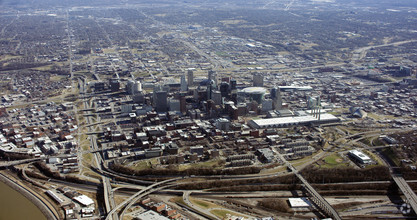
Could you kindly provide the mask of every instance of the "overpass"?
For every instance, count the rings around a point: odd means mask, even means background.
[[[312,201],[314,203],[319,207],[329,216],[333,219],[336,220],[341,220],[341,218],[337,212],[320,194],[309,184],[307,180],[304,179],[292,165],[288,163],[287,166],[289,170],[291,170],[302,183],[302,185],[306,190],[309,196],[309,197]]]
[[[13,166],[26,163],[38,161],[45,159],[46,158],[35,158],[31,159],[18,160],[12,161],[4,161],[0,162],[0,168],[3,167]]]
[[[408,203],[414,211],[416,214],[417,212],[417,196],[401,175],[396,174],[392,174],[392,177],[394,181],[398,186],[406,198],[406,203]]]
[[[311,201],[319,207],[324,213],[330,217],[335,220],[341,220],[341,218],[335,209],[318,193],[298,171],[295,167],[294,167],[278,152],[276,152],[281,161],[283,161],[287,167],[289,171],[293,172],[295,175],[302,183],[303,188],[306,190],[309,197]]]
[[[125,207],[122,212],[121,215],[120,219],[124,219],[122,217],[125,211],[130,207],[139,199],[149,194],[158,190],[160,190],[167,187],[168,186],[162,186],[161,188],[161,185],[178,180],[183,178],[173,178],[175,179],[171,179],[155,183],[141,190],[122,202],[114,208],[109,212],[108,213],[106,219],[107,220],[111,219],[114,214],[116,214],[116,211],[120,209],[121,208]]]
[[[107,176],[101,176],[102,180],[101,181],[103,186],[104,196],[105,209],[107,213],[107,215],[114,206],[115,208],[115,203],[113,195],[112,187],[110,181]],[[102,170],[103,165],[105,162],[101,156],[99,152],[96,152],[93,154],[97,165],[98,170]],[[92,116],[88,116],[87,115],[86,120],[88,131],[89,133],[93,132],[92,127],[92,126],[101,124],[101,122],[99,122],[92,124]],[[94,135],[89,135],[90,139],[91,149],[94,150],[99,150],[98,146],[97,145],[97,137]],[[89,111],[92,109],[88,100],[84,100],[83,104],[84,106],[84,110]],[[118,216],[116,215],[110,215],[106,216],[113,220],[118,220]],[[85,88],[84,86],[81,90],[80,88],[80,94],[84,94],[82,97],[85,97]]]

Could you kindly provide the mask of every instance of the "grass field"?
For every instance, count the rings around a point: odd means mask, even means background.
[[[327,168],[331,168],[343,166],[347,166],[345,165],[347,164],[343,163],[343,158],[341,157],[337,154],[332,154],[332,155],[325,157],[324,160],[325,164],[321,167]]]
[[[182,204],[182,205],[187,206],[182,197],[180,196],[176,196],[178,197],[174,197],[169,200],[172,202]]]
[[[228,215],[240,217],[246,217],[244,216],[239,214],[231,211],[220,209],[213,209],[215,210],[211,210],[210,212],[215,215],[221,219],[227,219]]]
[[[213,168],[211,169],[223,168],[224,166],[224,164],[222,160],[217,159],[215,160],[211,160],[204,162],[192,164],[185,164],[181,165],[179,169],[182,171],[190,168]]]
[[[190,197],[190,201],[194,204],[204,209],[216,208],[220,208],[221,207],[213,203],[197,199],[193,197]]]
[[[147,169],[151,167],[149,161],[147,160],[142,160],[144,161],[140,161],[134,164],[131,168],[133,168],[137,170],[142,170]]]

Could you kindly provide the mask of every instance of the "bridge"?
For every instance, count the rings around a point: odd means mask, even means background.
[[[392,174],[392,177],[394,181],[398,186],[406,198],[406,203],[408,203],[414,211],[416,214],[417,212],[417,196],[402,176],[397,174]]]
[[[298,171],[298,170],[294,167],[278,152],[276,152],[280,160],[284,162],[287,167],[289,171],[293,172],[295,175],[302,183],[303,188],[306,190],[308,195],[312,202],[318,206],[324,213],[330,217],[335,220],[341,220],[341,218],[335,209],[318,193]]]
[[[26,163],[38,161],[45,159],[43,158],[35,158],[31,159],[18,160],[12,161],[4,161],[0,162],[0,168],[3,167],[13,166]]]
[[[108,213],[106,219],[107,220],[111,219],[116,212],[118,210],[124,207],[125,207],[123,210],[119,219],[123,219],[123,215],[126,210],[130,207],[139,199],[149,194],[167,187],[169,186],[162,186],[166,183],[172,182],[183,178],[173,178],[175,179],[171,179],[155,183],[141,190],[130,197],[118,205],[109,212]]]
[[[292,165],[288,163],[287,166],[289,170],[291,170],[302,183],[302,185],[308,193],[309,197],[313,203],[314,203],[319,207],[329,216],[333,219],[336,220],[341,220],[341,218],[337,212],[320,194],[309,184],[307,180],[304,179]]]

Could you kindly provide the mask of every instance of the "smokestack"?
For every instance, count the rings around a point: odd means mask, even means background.
[[[319,107],[318,111],[319,109],[318,116],[318,120],[320,123],[321,112],[321,108]]]

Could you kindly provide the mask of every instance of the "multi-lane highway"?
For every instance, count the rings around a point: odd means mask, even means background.
[[[0,167],[4,167],[13,166],[17,165],[22,164],[38,161],[45,159],[46,158],[34,158],[32,159],[17,160],[11,161],[4,161],[0,162]]]
[[[107,176],[103,175],[101,177],[104,191],[104,195],[105,207],[108,214],[112,208],[115,207],[115,203],[111,186],[111,184]],[[94,135],[90,135],[90,140],[91,150],[95,151],[94,156],[97,166],[97,168],[100,172],[105,164],[105,162],[102,157],[98,151],[99,149],[97,145],[97,137]],[[84,100],[84,109],[89,109],[91,108],[90,104],[88,100]],[[86,91],[85,90],[85,86],[80,86],[80,94],[84,95]],[[109,215],[110,219],[117,220],[119,216],[115,215]],[[87,116],[86,119],[87,124],[91,124],[91,116]],[[91,132],[93,131],[91,126],[88,126],[88,131]],[[85,85],[85,80],[83,80],[83,84]]]
[[[341,220],[341,218],[335,209],[318,193],[298,171],[295,167],[290,164],[281,154],[277,153],[278,157],[283,161],[289,170],[291,170],[302,183],[303,187],[305,188],[309,195],[310,199],[328,215],[333,219],[337,220]]]
[[[116,211],[124,207],[125,207],[122,212],[121,215],[121,220],[125,211],[130,207],[138,200],[144,196],[145,196],[153,192],[163,189],[168,187],[164,184],[176,181],[181,179],[183,178],[173,178],[175,179],[171,179],[155,183],[141,190],[130,197],[118,205],[109,212],[106,218],[106,220],[112,219],[111,218],[111,216],[117,215]]]
[[[394,181],[398,186],[403,193],[406,199],[406,201],[417,214],[417,196],[413,190],[410,187],[403,177],[400,175],[393,174],[392,177]]]

